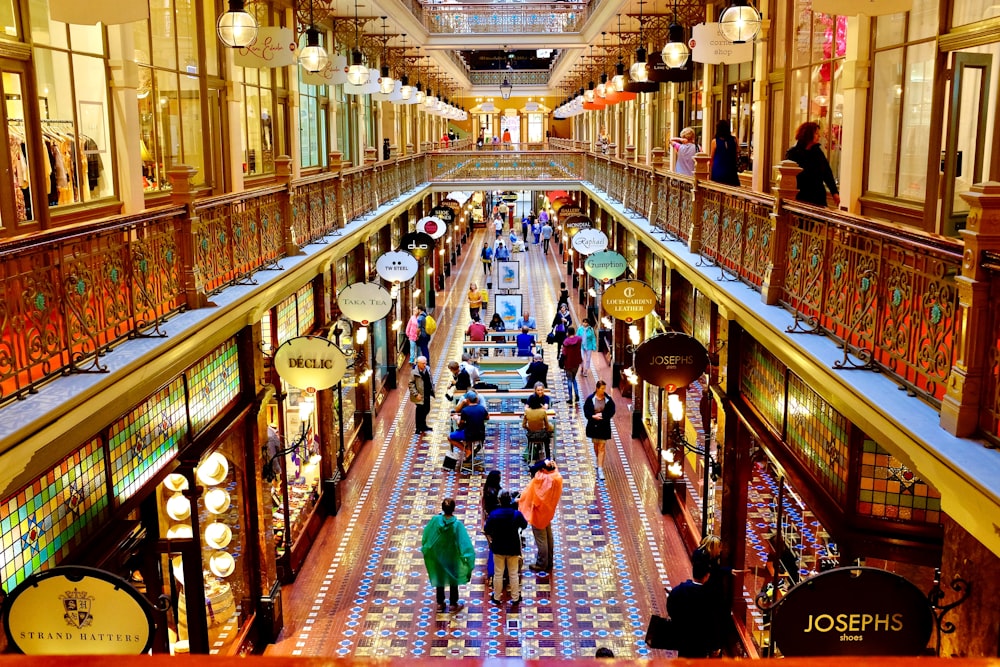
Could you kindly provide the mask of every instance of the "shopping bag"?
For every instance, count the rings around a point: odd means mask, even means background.
[[[452,454],[445,454],[443,463],[443,467],[448,470],[456,470],[461,460]]]
[[[675,626],[670,618],[653,614],[650,619],[645,638],[645,642],[650,648],[659,649],[667,649],[676,650],[678,645]]]

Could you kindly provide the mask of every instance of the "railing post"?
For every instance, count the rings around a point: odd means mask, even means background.
[[[282,221],[282,239],[285,257],[303,254],[299,247],[294,226],[295,222],[292,213],[292,207],[291,203],[292,195],[291,189],[292,161],[288,155],[282,155],[275,158],[276,178],[277,183],[283,186],[280,206]],[[304,240],[308,235],[303,231],[301,236]],[[307,212],[304,218],[309,221],[310,217]]]
[[[986,251],[1000,252],[1000,183],[991,181],[972,185],[969,192],[959,194],[970,206],[966,227],[959,232],[964,241],[962,274],[955,278],[958,290],[960,312],[956,318],[959,328],[955,336],[956,352],[940,412],[942,428],[955,436],[966,437],[974,435],[978,428],[980,404],[991,397],[982,396],[985,375],[990,371],[988,353],[990,347],[991,306],[990,301],[991,276],[981,260]]]
[[[704,195],[699,185],[701,181],[708,181],[710,176],[710,155],[699,151],[695,156],[694,184],[692,188],[692,225],[688,245],[691,252],[696,254],[700,253],[702,238],[702,216]]]
[[[406,144],[405,145],[405,155],[413,155],[414,151],[414,146],[412,143],[408,143]]]
[[[661,169],[664,165],[664,149],[659,147],[654,147],[651,152],[651,166],[655,169]]]
[[[336,173],[340,171],[342,167],[342,153],[338,151],[333,151],[328,154],[328,171]]]
[[[783,209],[783,200],[794,199],[798,192],[797,176],[802,170],[795,161],[784,160],[776,166],[778,173],[775,191],[774,207],[770,215],[770,244],[767,270],[763,278],[761,293],[762,301],[769,305],[777,305],[783,292],[786,273],[786,262],[785,258],[788,233],[788,215]]]
[[[626,145],[624,148],[625,154],[625,158],[626,162],[635,162],[636,158],[636,147],[631,145]]]
[[[208,307],[211,303],[202,288],[197,265],[195,229],[200,219],[195,210],[194,201],[195,197],[190,181],[198,170],[190,165],[178,164],[167,171],[167,177],[171,185],[171,203],[186,208],[181,220],[181,227],[178,242],[182,266],[182,281],[186,304],[189,309]]]
[[[378,161],[377,150],[373,147],[366,147],[365,150],[364,165],[370,165],[374,164]]]

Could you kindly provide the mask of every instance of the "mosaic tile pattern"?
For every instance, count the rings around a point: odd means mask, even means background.
[[[186,429],[184,385],[180,376],[113,425],[110,430],[109,441],[113,490],[116,503],[120,503],[130,497],[168,461],[177,453],[179,443]]]
[[[938,524],[941,520],[940,493],[920,478],[895,457],[872,440],[867,437],[864,441],[857,512],[861,514],[886,519]]]
[[[297,328],[299,335],[305,335],[312,330],[315,323],[315,304],[313,284],[310,282],[301,288],[296,295],[298,323]]]
[[[298,332],[296,305],[296,295],[293,294],[284,300],[278,305],[276,317],[277,325],[277,336],[276,345],[279,346],[286,341],[296,336]]]
[[[65,459],[55,468],[3,501],[0,507],[0,584],[8,593],[29,575],[56,564],[94,528],[106,514],[108,507],[102,443],[98,437]]]
[[[238,395],[240,383],[238,352],[235,340],[230,340],[212,352],[186,373],[189,398],[191,424],[193,433],[198,433],[230,403]]]

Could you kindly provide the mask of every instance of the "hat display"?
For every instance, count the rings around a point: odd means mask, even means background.
[[[217,549],[223,549],[228,546],[232,539],[232,531],[228,526],[220,522],[215,522],[208,525],[205,529],[205,541],[208,546]]]
[[[221,514],[229,508],[231,500],[228,492],[221,488],[213,488],[204,495],[204,501],[206,509],[213,514]]]
[[[189,499],[179,493],[176,493],[166,501],[166,512],[169,517],[176,521],[185,521],[191,516],[191,505]]]
[[[228,461],[222,453],[216,451],[210,454],[197,468],[197,477],[200,482],[206,486],[214,486],[219,484],[226,479],[228,472]]]
[[[187,524],[176,524],[169,527],[166,534],[166,539],[188,539],[193,537],[193,534],[191,526]]]
[[[235,560],[231,554],[225,551],[219,551],[211,556],[209,566],[212,573],[221,578],[229,577],[235,570]]]
[[[176,473],[172,473],[167,475],[163,483],[167,489],[177,492],[185,490],[189,488],[188,482],[184,475]]]

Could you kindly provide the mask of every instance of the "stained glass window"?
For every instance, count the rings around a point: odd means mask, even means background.
[[[864,440],[857,512],[862,515],[888,519],[934,524],[941,522],[940,493],[904,465],[894,456],[882,448],[873,440],[867,438]]]
[[[186,429],[183,377],[178,377],[112,426],[109,438],[113,491],[116,502],[120,503],[130,497],[177,453],[179,443]]]
[[[299,335],[305,335],[309,333],[314,326],[315,320],[314,292],[312,283],[308,283],[297,292],[297,296],[298,325],[297,330]]]
[[[280,303],[277,308],[277,346],[281,344],[297,335],[298,331],[296,309],[296,296],[293,294]]]
[[[3,501],[0,522],[0,583],[8,593],[31,573],[56,565],[90,532],[100,524],[108,509],[103,451],[100,438],[96,438],[63,460],[53,469]]]
[[[678,275],[676,284],[672,292],[672,298],[676,300],[672,304],[672,308],[676,308],[676,312],[671,312],[671,317],[673,324],[679,328],[683,333],[693,335],[694,327],[694,289],[690,283]]]
[[[786,440],[792,453],[802,462],[836,499],[843,503],[846,499],[846,489],[849,455],[848,420],[794,374],[790,374],[788,386],[788,415]]]
[[[778,433],[782,433],[784,418],[784,379],[786,367],[760,343],[746,335],[740,353],[740,391],[744,397]]]
[[[710,299],[699,291],[695,290],[695,306],[694,311],[693,334],[694,338],[707,348],[711,345],[711,310],[712,303]]]
[[[193,433],[198,433],[238,395],[240,382],[237,346],[234,340],[230,340],[215,350],[196,365],[187,371],[189,399],[189,409]]]

